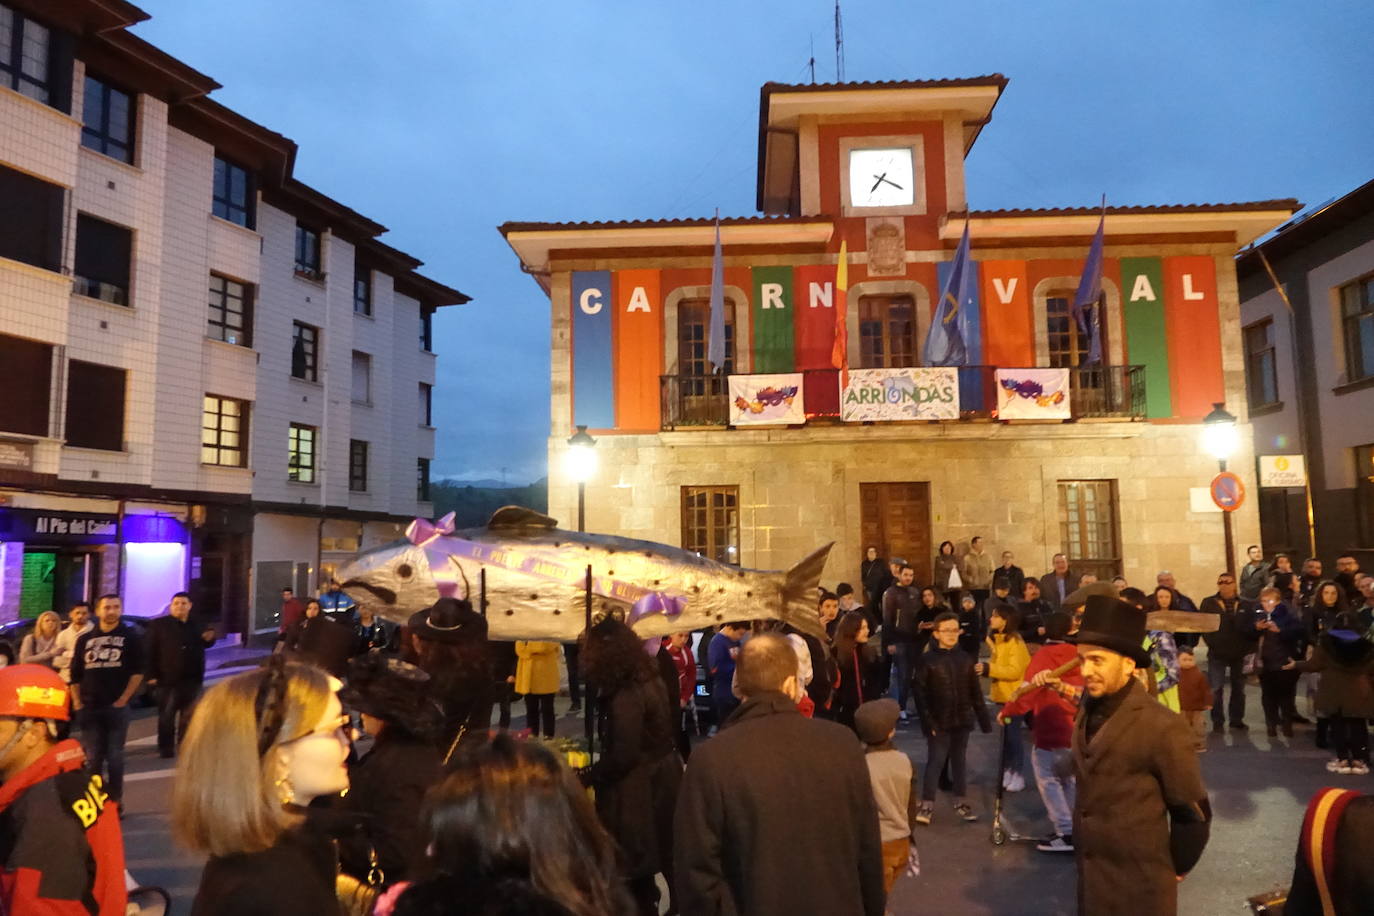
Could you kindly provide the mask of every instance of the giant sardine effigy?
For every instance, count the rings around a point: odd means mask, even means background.
[[[366,605],[385,618],[401,623],[442,596],[468,598],[476,608],[485,593],[490,638],[575,641],[585,628],[586,568],[590,567],[594,618],[617,613],[645,638],[719,625],[729,620],[779,619],[806,633],[822,634],[817,614],[818,584],[832,544],[824,545],[786,571],[750,570],[721,563],[682,549],[648,541],[558,529],[556,520],[527,508],[510,506],[496,510],[486,527],[454,530],[452,514],[434,523],[418,518],[407,528],[406,539],[364,552],[338,574],[342,589],[360,605]]]

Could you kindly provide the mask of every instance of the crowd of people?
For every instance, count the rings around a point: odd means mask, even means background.
[[[1314,724],[1314,741],[1333,750],[1332,773],[1368,773],[1368,719],[1374,716],[1374,581],[1346,556],[1330,581],[1312,559],[1300,571],[1253,548],[1240,574],[1219,573],[1215,593],[1195,603],[1164,570],[1149,591],[1075,572],[1062,554],[1043,577],[1026,576],[1007,551],[995,567],[977,538],[962,557],[945,541],[923,586],[910,562],[869,549],[858,590],[845,583],[819,594],[814,628],[743,618],[697,640],[688,632],[646,642],[615,615],[599,621],[569,654],[554,642],[489,640],[485,617],[464,600],[441,599],[397,628],[334,588],[303,602],[284,592],[280,636],[268,663],[203,690],[206,648],[216,638],[180,593],[141,636],[124,620],[118,595],[71,610],[69,624],[41,618],[0,681],[0,848],[10,850],[0,877],[0,912],[66,912],[55,901],[82,901],[80,912],[115,912],[124,891],[122,841],[123,748],[132,698],[145,684],[156,697],[158,752],[179,759],[171,810],[177,840],[208,858],[192,913],[658,914],[665,885],[669,912],[881,914],[900,876],[920,874],[919,837],[946,791],[954,818],[975,822],[966,756],[972,729],[1001,732],[1002,791],[1019,792],[1033,778],[1053,830],[1036,845],[1045,854],[1077,854],[1080,912],[1112,912],[1123,884],[1136,890],[1140,913],[1174,913],[1177,885],[1202,856],[1212,819],[1198,761],[1208,730],[1246,729],[1244,684],[1257,675],[1268,734],[1293,738],[1295,725]],[[594,698],[599,753],[588,766],[570,767],[552,744],[555,696],[561,691],[560,658],[568,664],[569,687]],[[57,838],[89,850],[92,866],[79,873],[36,853]],[[900,730],[917,724],[926,739],[921,767],[893,743]],[[1302,676],[1315,678],[1315,724],[1297,712]],[[526,734],[509,731],[514,697],[526,699]],[[1216,628],[1180,624],[1178,612],[1216,615]],[[698,707],[698,668],[704,669],[709,705]],[[61,823],[31,828],[35,809]],[[1293,893],[1312,886],[1313,858]]]

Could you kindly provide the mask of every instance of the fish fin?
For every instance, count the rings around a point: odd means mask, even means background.
[[[491,517],[487,525],[489,529],[528,528],[544,528],[549,529],[558,527],[558,522],[549,516],[528,508],[517,506],[505,506],[496,510]]]
[[[814,551],[785,572],[782,593],[783,602],[782,620],[802,632],[819,637],[824,635],[817,611],[818,586],[834,542],[830,542]]]

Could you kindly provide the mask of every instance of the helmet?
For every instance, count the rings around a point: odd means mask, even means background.
[[[68,721],[70,717],[69,708],[68,686],[55,671],[42,665],[25,664],[0,667],[0,716]]]

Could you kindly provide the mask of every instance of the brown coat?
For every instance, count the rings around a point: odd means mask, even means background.
[[[1213,697],[1211,688],[1206,676],[1201,669],[1196,667],[1185,669],[1180,667],[1179,674],[1178,693],[1180,709],[1184,711],[1202,711],[1211,709]]]
[[[1170,852],[1169,806],[1184,806],[1205,801],[1206,795],[1194,746],[1195,739],[1183,718],[1158,703],[1132,678],[1128,695],[1087,744],[1085,737],[1086,703],[1080,708],[1071,744],[1078,787],[1074,816],[1074,840],[1078,863],[1078,899],[1080,916],[1120,913],[1122,899],[1131,899],[1131,912],[1140,916],[1174,916],[1177,912],[1177,881]]]

